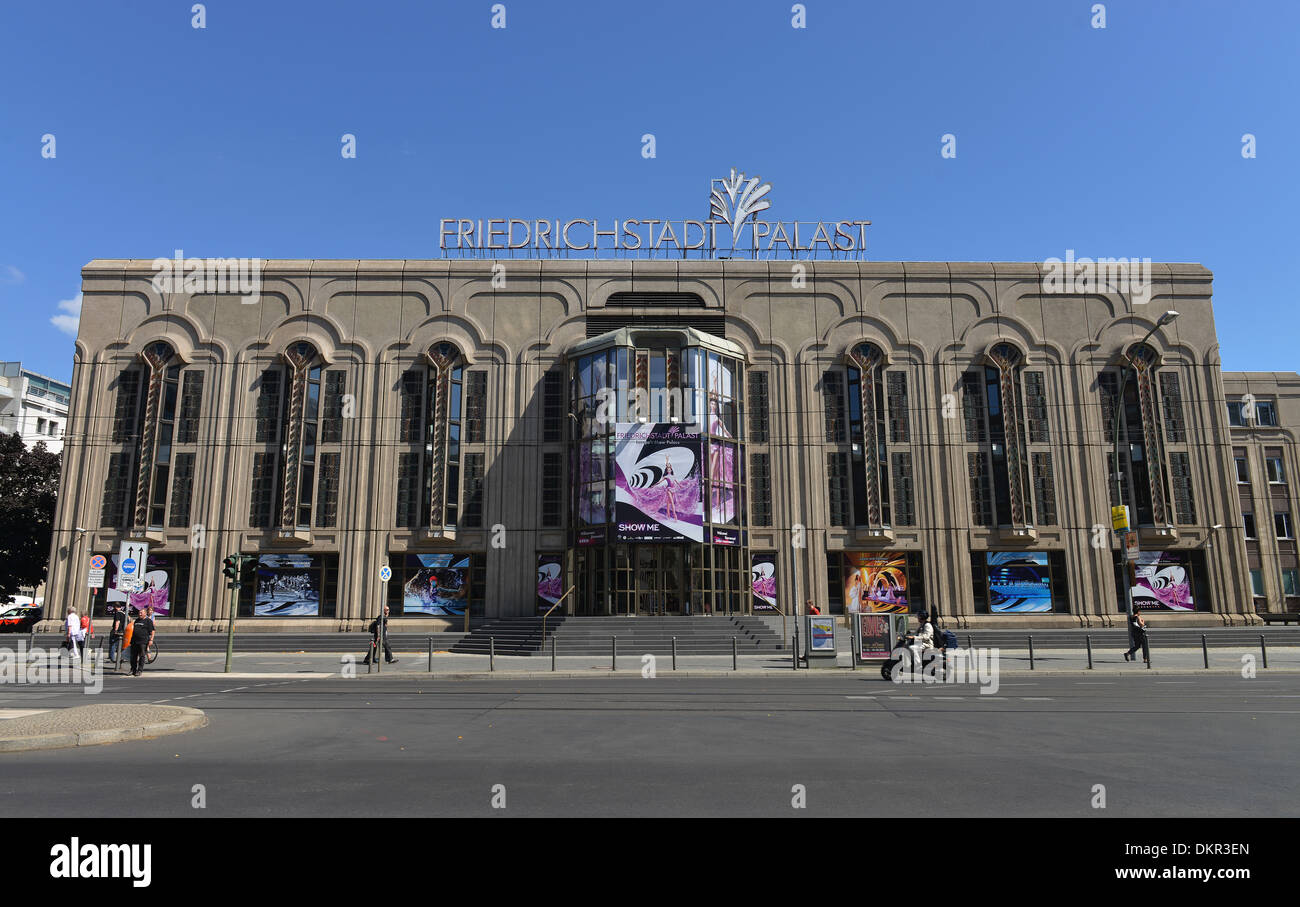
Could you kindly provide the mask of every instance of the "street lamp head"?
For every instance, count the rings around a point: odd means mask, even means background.
[[[1180,314],[1175,310],[1168,310],[1158,319],[1157,324],[1159,326],[1164,326],[1173,322]]]
[[[1215,531],[1219,530],[1223,528],[1223,524],[1215,524],[1212,526],[1212,530]]]
[[[88,530],[84,528],[80,527],[75,527],[74,531],[80,534],[85,534]]]

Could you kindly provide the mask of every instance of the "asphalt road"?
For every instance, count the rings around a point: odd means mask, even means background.
[[[692,678],[684,677],[453,681],[393,676],[269,680],[108,676],[101,701],[170,703],[201,708],[211,717],[208,728],[167,739],[0,756],[0,798],[5,816],[534,816],[829,815],[856,816],[1293,816],[1300,812],[1300,787],[1294,755],[1300,742],[1300,675],[1245,679],[1223,675],[1005,678],[996,696],[981,695],[976,687],[893,685],[872,676]],[[0,708],[47,708],[86,704],[89,697],[68,688],[0,686]],[[792,808],[795,784],[806,789],[806,811]],[[1106,810],[1091,807],[1098,784],[1106,786]],[[492,808],[495,785],[505,785],[505,809]],[[191,806],[201,783],[207,808]]]

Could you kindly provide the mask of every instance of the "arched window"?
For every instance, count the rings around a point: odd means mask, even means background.
[[[887,369],[887,357],[881,347],[867,340],[854,344],[847,352],[847,367],[832,368],[823,374],[822,388],[826,419],[827,467],[831,525],[864,527],[874,530],[915,524],[915,506],[907,397],[907,373],[901,369]]]
[[[482,526],[484,454],[480,450],[466,451],[466,443],[480,444],[484,439],[486,372],[466,372],[464,356],[455,344],[444,340],[431,346],[420,364],[402,374],[399,440],[405,447],[399,452],[396,525],[407,528],[425,528],[436,533],[454,531],[457,526]]]
[[[962,376],[963,406],[966,441],[979,446],[967,452],[971,499],[972,521],[976,525],[1022,528],[1034,526],[1024,401],[1021,386],[1025,357],[1012,343],[999,342],[987,350],[985,366],[968,369]],[[1039,458],[1039,469],[1047,469],[1050,484],[1050,461]]]
[[[254,440],[261,449],[254,454],[250,523],[254,527],[299,530],[337,526],[337,515],[346,376],[343,370],[325,370],[318,349],[304,339],[289,345],[278,362],[263,371],[260,377]]]

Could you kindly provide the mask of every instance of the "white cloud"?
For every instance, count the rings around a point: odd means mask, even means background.
[[[25,282],[25,275],[17,268],[11,265],[0,263],[0,283],[16,285]]]
[[[77,335],[82,306],[82,295],[78,294],[75,298],[57,302],[57,308],[68,314],[59,314],[51,317],[50,322],[61,331],[73,337]]]

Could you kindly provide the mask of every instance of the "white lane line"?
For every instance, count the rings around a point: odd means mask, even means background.
[[[951,701],[963,701],[966,697],[958,696],[936,696],[932,698],[936,700]]]
[[[877,698],[876,696],[872,695],[866,695],[860,696],[850,695],[845,697],[846,699],[853,700],[873,700]]]
[[[1115,682],[1074,682],[1078,685],[1114,685]]]
[[[1189,681],[1157,681],[1157,684],[1191,684],[1195,682]]]
[[[1019,697],[1024,701],[1053,701],[1053,697]]]

